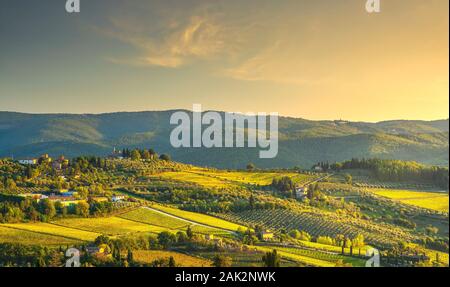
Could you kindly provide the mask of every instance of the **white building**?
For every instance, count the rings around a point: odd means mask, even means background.
[[[35,159],[22,159],[17,161],[21,164],[28,165],[33,165],[37,164],[37,160]]]
[[[296,198],[298,199],[302,199],[306,197],[308,193],[308,188],[306,187],[297,187],[296,190]]]
[[[114,195],[112,198],[112,202],[119,202],[125,199],[125,196],[121,195]]]
[[[322,167],[317,165],[318,166],[314,166],[313,169],[314,171],[321,172],[323,171],[323,168]]]

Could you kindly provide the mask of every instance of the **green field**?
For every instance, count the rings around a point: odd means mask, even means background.
[[[216,228],[192,224],[186,221],[177,219],[148,209],[141,208],[123,214],[118,217],[92,218],[73,218],[57,220],[51,223],[29,223],[7,224],[0,224],[0,242],[7,242],[11,243],[18,242],[26,244],[32,244],[36,243],[46,245],[73,244],[77,242],[88,241],[93,241],[101,234],[113,236],[141,233],[151,233],[155,234],[165,231],[170,231],[174,232],[183,230],[185,231],[191,225],[193,232],[203,234],[212,234],[227,237],[231,236],[231,232],[223,229]],[[211,217],[199,215],[194,217],[194,213],[176,212],[179,210],[168,208],[163,208],[167,211],[174,212],[185,217],[190,220],[194,218],[199,221],[211,223]],[[223,224],[227,227],[232,228],[238,226],[231,223],[224,224],[225,221],[218,219],[213,225]]]
[[[169,207],[157,204],[152,205],[152,209],[153,208],[167,213],[190,221],[206,225],[212,227],[214,227],[231,231],[236,231],[240,228],[247,228],[244,226],[240,225],[211,216],[203,214],[191,212]]]
[[[273,179],[287,176],[291,178],[295,183],[300,184],[305,183],[317,177],[315,176],[302,174],[291,172],[282,173],[274,172],[260,172],[220,171],[198,168],[194,168],[190,170],[174,172],[164,172],[151,176],[154,177],[159,177],[165,179],[193,183],[208,188],[215,188],[236,187],[249,184],[254,185],[261,185],[263,186],[271,184]]]
[[[381,196],[389,198],[403,203],[434,210],[442,212],[449,212],[449,194],[447,193],[428,192],[418,191],[403,190],[379,189],[371,189],[366,190]]]
[[[192,231],[196,233],[205,234],[211,234],[229,237],[231,232],[222,229],[218,229],[211,227],[196,225],[187,221],[171,217],[159,212],[145,208],[141,208],[126,213],[119,216],[128,220],[139,222],[168,229],[174,231],[181,230],[186,231],[189,225],[191,227]]]
[[[178,172],[162,172],[152,177],[154,177],[177,181],[192,183],[208,188],[214,188],[235,187],[236,185],[231,184],[223,180],[212,177],[210,177],[200,174],[190,172],[186,171],[180,171]]]
[[[106,218],[93,218],[71,219],[65,219],[56,221],[55,224],[81,230],[89,231],[111,236],[138,233],[159,233],[168,229],[160,227],[133,221],[121,218],[115,217],[108,217]]]
[[[91,230],[87,231],[75,229],[73,229],[70,225],[66,227],[53,224],[45,223],[20,223],[18,224],[5,224],[2,226],[13,228],[19,230],[23,230],[43,234],[49,235],[53,235],[75,240],[92,241],[101,234],[93,232]]]
[[[79,240],[69,239],[69,238],[41,233],[19,229],[14,228],[6,227],[0,223],[0,243],[18,243],[26,245],[35,245],[52,246],[69,245],[73,245],[80,242]]]
[[[271,184],[273,179],[287,176],[288,177],[292,178],[295,183],[301,183],[306,182],[315,178],[315,176],[307,175],[291,172],[282,173],[272,172],[250,172],[228,171],[222,171],[200,170],[196,170],[195,173],[227,181],[243,183],[247,184],[266,185]]]
[[[165,231],[170,231],[174,232],[184,230],[191,226],[193,232],[203,234],[213,234],[219,236],[228,237],[232,236],[232,230],[237,230],[239,225],[209,216],[157,205],[156,207],[164,212],[172,214],[186,219],[186,221],[169,216],[159,212],[143,208],[137,209],[123,214],[118,217],[90,218],[70,218],[57,220],[51,223],[32,223],[0,224],[0,242],[20,242],[26,244],[38,243],[44,245],[70,244],[83,241],[94,241],[98,236],[102,234],[110,236],[115,236],[140,233],[151,233],[155,234]],[[204,224],[209,226],[197,225],[199,224]]]
[[[143,208],[139,208],[121,215],[118,217],[126,219],[156,226],[158,226],[169,229],[179,229],[186,228],[189,224],[188,222],[167,216],[158,212],[149,209]]]

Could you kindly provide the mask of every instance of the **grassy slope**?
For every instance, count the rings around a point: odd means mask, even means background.
[[[122,218],[147,224],[158,226],[169,229],[180,229],[185,227],[190,224],[184,221],[169,217],[163,214],[155,212],[151,210],[140,208],[142,209],[137,209],[126,213],[119,216]]]
[[[129,220],[161,227],[173,232],[182,231],[186,231],[189,225],[191,227],[193,232],[204,234],[211,234],[225,236],[227,237],[231,234],[221,229],[211,228],[205,226],[193,225],[192,223],[165,215],[161,213],[148,209],[144,208],[140,208],[133,211],[128,212],[124,214],[120,215],[120,217]],[[188,218],[185,219],[188,220]]]
[[[88,231],[73,229],[71,225],[67,227],[46,223],[42,223],[36,222],[38,223],[30,223],[8,224],[2,224],[2,226],[13,228],[19,230],[23,230],[43,234],[58,236],[74,240],[93,241],[98,235],[99,237],[100,233],[92,232],[92,230]]]
[[[122,235],[132,233],[150,233],[168,230],[174,232],[186,227],[186,222],[145,209],[139,209],[120,215],[124,218],[112,217],[106,218],[68,219],[58,220],[51,224],[47,223],[36,223],[4,224],[0,225],[0,242],[18,242],[26,244],[41,244],[47,246],[73,244],[82,241],[93,241],[99,234],[114,235]],[[297,249],[278,248],[283,258],[309,265],[330,267],[335,265],[335,256],[328,256],[321,252],[301,251]],[[149,263],[159,258],[174,256],[176,262],[184,266],[210,266],[210,261],[172,252],[160,251],[138,251],[135,255],[137,260]],[[208,216],[157,205],[159,210],[190,220],[195,220],[204,224],[214,225],[218,227],[237,228],[238,225]],[[272,247],[258,246],[254,248],[260,252],[270,251]],[[315,248],[325,250],[332,247],[316,243]],[[346,262],[355,263],[357,259],[343,257]],[[205,234],[214,229],[203,228]]]
[[[178,209],[157,204],[153,204],[152,208],[186,219],[195,222],[209,226],[228,230],[232,231],[236,231],[240,228],[247,228],[244,226],[240,225],[211,216],[206,215],[198,213],[191,212]]]
[[[381,196],[385,197],[408,204],[443,212],[449,212],[449,194],[447,193],[426,192],[418,191],[402,190],[380,189],[371,189],[366,190]]]
[[[212,170],[200,168],[194,168],[190,170],[171,172],[163,172],[150,176],[153,178],[161,178],[176,181],[192,183],[197,184],[206,188],[232,188],[250,184],[253,185],[269,185],[273,179],[288,176],[296,183],[301,184],[316,178],[315,176],[302,174],[291,172],[282,173],[272,172],[248,172],[230,171]]]
[[[76,240],[67,238],[62,236],[52,235],[19,229],[6,227],[0,224],[0,243],[18,243],[26,245],[38,245],[49,246],[72,245],[80,242],[80,240]]]
[[[72,219],[64,219],[54,222],[59,225],[80,230],[95,232],[111,236],[118,235],[137,233],[158,233],[166,230],[167,228],[160,227],[128,220],[122,218],[114,217],[110,217],[106,218],[94,218]]]

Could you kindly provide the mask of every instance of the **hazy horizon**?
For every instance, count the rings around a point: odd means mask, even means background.
[[[35,113],[31,112],[0,110],[0,113],[13,113],[31,115],[103,115],[108,114],[131,113],[135,113],[158,112],[165,112],[178,111],[180,110],[185,111],[192,112],[192,109],[175,108],[171,108],[171,109],[151,110],[122,111],[101,112],[95,113],[82,113],[60,112],[39,112]],[[426,120],[420,119],[414,119],[396,118],[376,121],[354,120],[348,120],[344,118],[326,119],[312,119],[299,116],[295,116],[280,114],[279,116],[283,118],[290,118],[307,120],[312,121],[343,121],[356,122],[375,123],[395,121],[420,121],[427,122],[444,121],[448,121],[450,117],[444,118],[439,118]],[[202,110],[202,112],[206,112],[211,111],[227,113],[247,113],[240,111],[230,111],[207,109]]]
[[[30,113],[58,113],[91,114],[156,110],[191,109],[194,103],[202,104],[205,109],[227,111],[277,112],[284,116],[314,120],[337,120],[373,122],[402,119],[430,121],[449,118],[448,0],[382,1],[382,13],[367,14],[364,0],[333,1],[323,0],[244,1],[230,0],[209,1],[201,0],[172,1],[144,0],[127,1],[111,0],[81,1],[81,14],[66,14],[63,1],[49,0],[36,1],[16,0],[2,4],[0,12],[0,109]]]

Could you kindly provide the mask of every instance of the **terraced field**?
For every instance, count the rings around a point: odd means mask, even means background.
[[[449,212],[449,194],[447,193],[427,192],[406,190],[376,189],[371,188],[366,190],[368,191],[384,197],[407,204],[438,211],[443,212]]]

